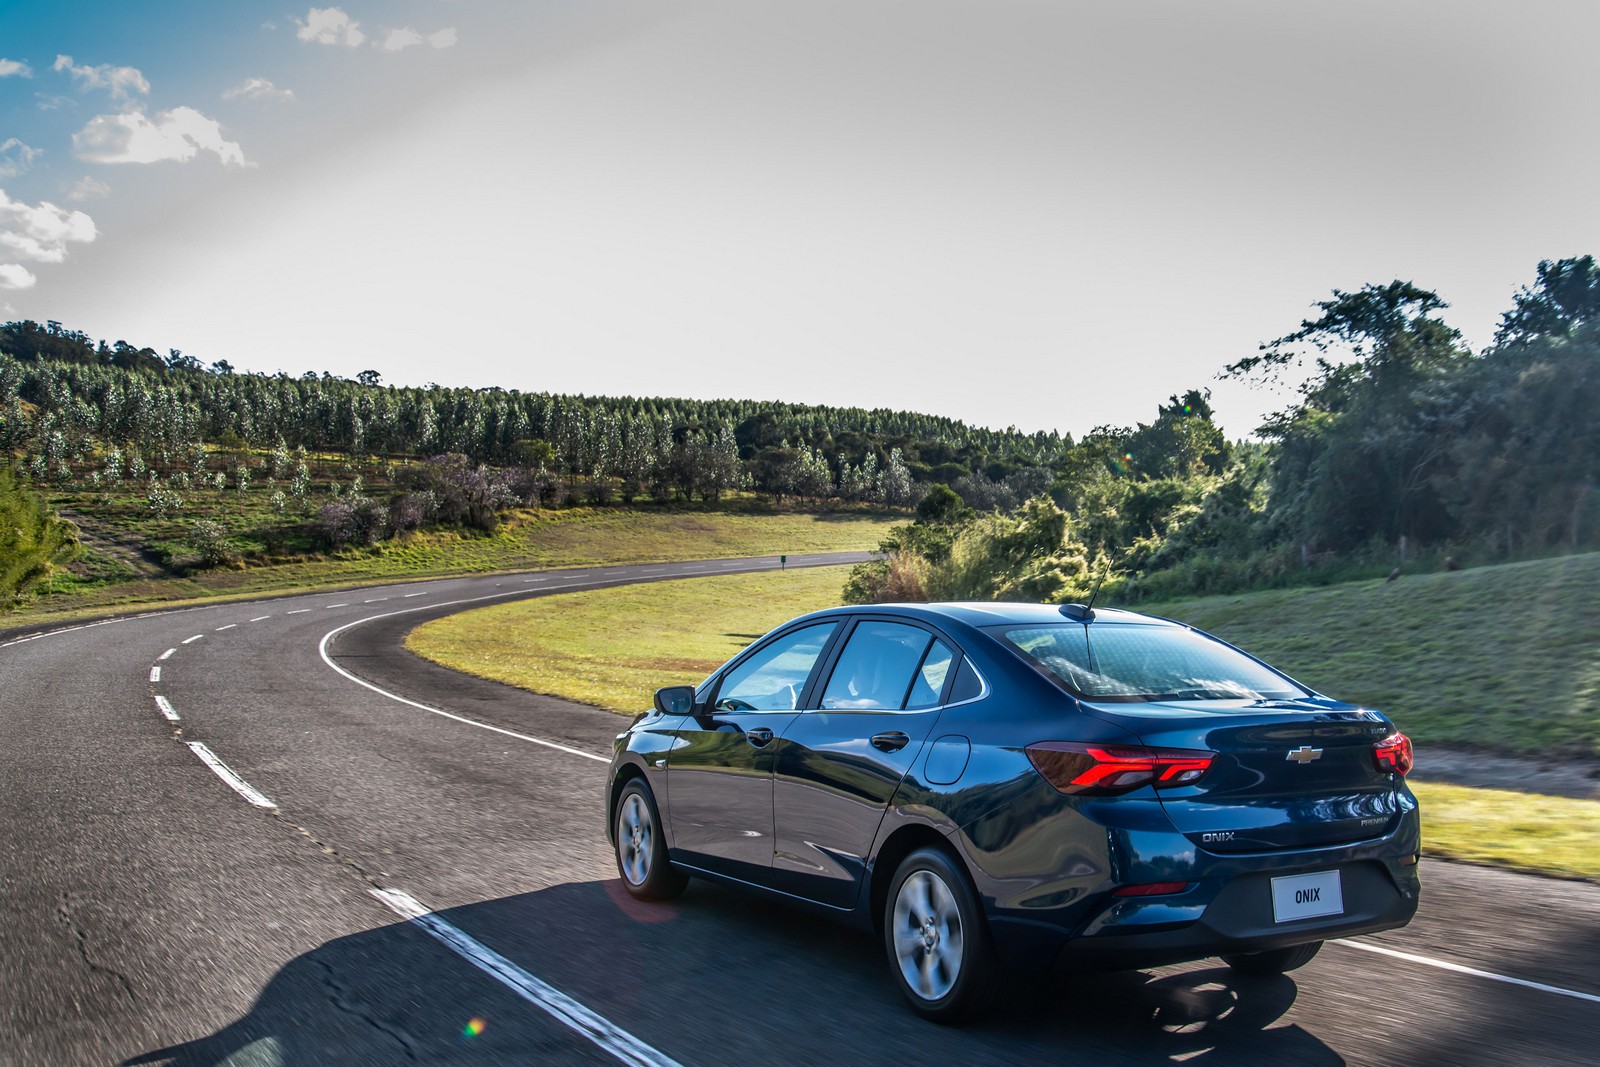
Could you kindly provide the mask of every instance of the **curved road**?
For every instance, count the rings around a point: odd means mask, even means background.
[[[681,1064],[949,1062],[1510,1064],[1597,1063],[1600,1046],[1600,887],[1426,861],[1423,911],[1408,930],[1328,946],[1311,965],[1286,977],[1245,980],[1205,963],[1075,981],[1031,981],[986,1025],[954,1031],[919,1022],[897,1000],[876,942],[828,923],[698,881],[673,905],[638,906],[617,886],[600,818],[603,770],[618,717],[453,674],[399,650],[400,636],[419,621],[501,599],[636,581],[774,568],[769,558],[445,580],[168,612],[0,642],[0,1067],[40,1064]]]

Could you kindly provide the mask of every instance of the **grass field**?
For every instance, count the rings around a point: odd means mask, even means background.
[[[757,637],[800,613],[837,604],[847,568],[819,567],[768,573],[695,578],[565,594],[480,609],[425,624],[410,633],[405,644],[412,651],[461,671],[620,712],[633,713],[648,709],[654,689],[670,684],[694,684]]]
[[[1600,755],[1600,553],[1561,558],[1307,590],[1286,590],[1143,605],[1138,610],[1182,620],[1241,646],[1322,692],[1383,710],[1418,741],[1548,757]]]
[[[1369,702],[1391,712],[1424,747],[1477,741],[1515,752],[1547,755],[1561,737],[1577,752],[1595,752],[1600,650],[1593,633],[1600,599],[1600,556],[1581,557],[1315,590],[1282,591],[1163,605],[1160,612],[1209,628],[1335,695]],[[796,614],[838,603],[844,568],[823,568],[777,574],[721,576],[567,594],[482,609],[429,623],[407,639],[413,651],[470,673],[625,713],[645,710],[656,686],[697,681],[749,641]],[[1419,782],[1427,854],[1560,876],[1600,879],[1600,802]],[[1556,702],[1580,701],[1574,712]],[[1494,699],[1477,697],[1480,683]]]
[[[164,604],[224,596],[280,595],[302,590],[445,575],[575,566],[874,549],[897,518],[857,512],[815,514],[632,509],[616,507],[525,511],[514,513],[495,534],[422,533],[374,547],[275,565],[201,571],[190,576],[126,580],[67,589],[38,598],[19,612],[0,616],[0,621],[31,622],[42,617],[65,618],[146,604]]]

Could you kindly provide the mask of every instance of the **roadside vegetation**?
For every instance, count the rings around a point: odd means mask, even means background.
[[[427,623],[409,633],[405,646],[417,654],[463,672],[625,714],[636,714],[650,708],[654,689],[673,684],[698,684],[716,667],[766,632],[796,615],[837,604],[843,568],[817,567],[766,573],[698,577],[557,595],[482,608]]]
[[[53,322],[0,324],[0,453],[53,508],[79,526],[84,552],[29,571],[16,596],[43,600],[137,577],[154,580],[221,569],[287,567],[347,554],[376,556],[423,533],[491,537],[515,513],[586,508],[873,512],[903,520],[881,540],[886,559],[860,568],[850,585],[851,600],[1008,596],[1053,601],[1084,598],[1098,583],[1127,603],[1420,572],[1600,549],[1600,267],[1587,256],[1540,263],[1487,349],[1474,353],[1442,318],[1443,298],[1409,281],[1369,285],[1316,302],[1313,316],[1220,373],[1265,385],[1283,378],[1299,392],[1248,441],[1229,442],[1214,422],[1204,382],[1179,382],[1148,424],[1097,427],[1081,437],[991,429],[909,412],[728,400],[567,396],[502,389],[387,388],[373,369],[349,381],[318,373],[261,375],[118,341],[110,346]]]
[[[1600,596],[1600,553],[1458,573],[1170,603],[1146,608],[1209,629],[1326,692],[1383,709],[1416,741],[1421,764],[1433,744],[1478,748],[1485,757],[1593,758],[1600,754]],[[720,576],[569,593],[480,609],[424,624],[406,640],[410,650],[458,670],[626,714],[647,709],[655,687],[695,683],[750,641],[797,614],[837,604],[842,567],[773,574]],[[1414,781],[1423,805],[1427,854],[1562,876],[1600,879],[1600,802]]]

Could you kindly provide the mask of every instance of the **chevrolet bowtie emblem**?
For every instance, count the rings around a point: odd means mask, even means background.
[[[1294,761],[1303,765],[1320,758],[1323,750],[1306,746],[1287,752],[1286,760]]]

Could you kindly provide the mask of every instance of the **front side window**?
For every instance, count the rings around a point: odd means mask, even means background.
[[[1003,640],[1037,666],[1047,671],[1074,693],[1089,699],[1123,701],[1298,698],[1307,695],[1289,680],[1222,643],[1182,628],[1136,624],[1095,623],[1087,624],[1064,623],[1043,626],[1009,628],[1002,633]]]
[[[898,710],[903,708],[930,645],[933,636],[919,628],[893,623],[869,621],[858,625],[850,636],[830,678],[821,703],[823,710]]]
[[[837,626],[836,621],[805,627],[781,636],[753,654],[729,672],[719,688],[715,709],[725,711],[770,711],[793,710],[798,707],[800,695],[816,662]]]

